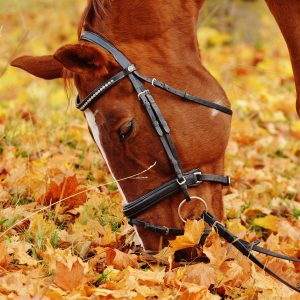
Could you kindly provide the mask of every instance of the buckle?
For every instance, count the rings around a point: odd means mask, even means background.
[[[156,78],[152,78],[151,83],[154,87],[155,86],[154,83],[156,80],[157,82]]]
[[[163,234],[168,235],[169,234],[170,228],[166,227],[167,226],[162,226],[162,228],[163,228],[167,231]]]
[[[178,180],[180,179],[176,179],[177,183],[181,186],[185,184],[186,183],[186,179],[183,175],[183,180],[181,181]]]
[[[139,93],[138,94],[138,98],[140,99],[142,95],[147,93],[150,91],[147,89]]]
[[[230,176],[226,176],[227,180],[227,185],[230,185],[231,183],[231,177]]]
[[[197,180],[195,184],[198,184],[204,182],[201,180],[199,180],[197,176],[201,176],[202,174],[202,172],[198,171],[193,174],[195,175]]]
[[[136,70],[135,66],[132,64],[131,66],[130,64],[127,68],[128,72],[132,72]]]

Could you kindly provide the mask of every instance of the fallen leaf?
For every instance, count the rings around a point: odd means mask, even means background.
[[[236,236],[243,239],[247,232],[247,228],[241,224],[241,223],[240,219],[233,219],[235,220],[231,220],[226,223],[226,226],[229,231]]]
[[[45,193],[39,196],[36,201],[45,205],[49,205],[57,202],[62,199],[67,198],[66,200],[62,202],[62,206],[66,206],[69,209],[71,209],[79,206],[86,202],[86,193],[80,193],[83,189],[83,187],[79,185],[76,175],[69,176],[63,173],[58,169],[53,169],[50,173],[50,179],[46,189]]]
[[[220,271],[225,275],[225,277],[222,281],[223,284],[226,284],[231,286],[236,287],[240,286],[242,282],[250,278],[251,272],[235,261],[231,260],[227,261],[224,261],[220,267]]]
[[[136,268],[138,267],[137,260],[137,256],[132,254],[123,253],[117,249],[106,248],[106,263],[107,265],[111,265],[115,268],[120,270],[128,267],[129,266]]]
[[[279,238],[280,237],[283,238],[288,238],[292,241],[296,242],[300,240],[300,223],[297,227],[292,225],[290,222],[284,219],[280,219],[278,223],[278,228],[277,226]]]
[[[185,276],[184,276],[183,280],[188,282],[197,284],[201,286],[205,286],[209,287],[211,284],[215,284],[217,279],[216,273],[214,268],[207,264],[199,263],[197,264],[188,266],[184,268],[185,272]]]
[[[82,284],[83,284],[88,281],[84,271],[84,266],[78,261],[72,264],[71,268],[62,262],[57,261],[56,264],[54,282],[57,286],[66,291],[71,291],[75,289]]]
[[[225,246],[222,245],[221,240],[218,234],[213,230],[209,235],[207,238],[203,247],[203,251],[208,258],[209,258],[211,265],[218,268],[223,262],[226,258],[227,252]]]
[[[200,238],[205,228],[204,221],[201,219],[200,221],[192,220],[187,220],[184,230],[184,235],[178,236],[177,236],[175,240],[170,241],[170,246],[172,251],[174,252],[178,250],[192,247],[197,246],[200,240]]]
[[[1,269],[6,269],[10,263],[12,259],[11,255],[10,257],[7,248],[7,247],[4,242],[1,242],[0,245],[0,254],[1,252],[0,259],[0,275],[1,273]]]
[[[276,232],[278,231],[278,225],[281,219],[279,217],[272,215],[267,215],[267,216],[259,218],[257,218],[253,220],[253,224],[260,227],[271,230],[271,231]]]
[[[134,269],[130,267],[128,267],[128,276],[134,276],[136,280],[140,281],[141,283],[145,283],[149,282],[150,283],[163,284],[164,282],[165,271],[164,270],[160,271],[142,270],[138,269]]]

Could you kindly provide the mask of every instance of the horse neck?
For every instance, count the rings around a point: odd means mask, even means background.
[[[198,16],[203,0],[184,0],[181,4],[181,1],[167,0],[156,1],[125,0],[121,1],[116,1],[106,8],[106,12],[101,19],[95,15],[92,19],[86,22],[85,29],[99,33],[104,35],[129,57],[134,63],[138,65],[139,61],[144,64],[148,61],[153,66],[154,61],[156,65],[168,67],[184,69],[184,66],[191,66],[200,65],[200,55],[198,47],[197,36],[196,32]]]

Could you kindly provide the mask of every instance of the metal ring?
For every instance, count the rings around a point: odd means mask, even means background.
[[[188,201],[185,199],[179,204],[178,209],[178,214],[179,218],[183,221],[182,222],[186,223],[186,220],[182,217],[181,212],[181,210],[182,206]],[[194,199],[196,199],[200,201],[204,206],[206,211],[208,210],[208,208],[207,204],[204,199],[201,198],[196,196],[192,196],[189,198]]]

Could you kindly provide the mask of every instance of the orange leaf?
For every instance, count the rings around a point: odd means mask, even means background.
[[[204,230],[204,221],[201,219],[200,221],[192,220],[188,220],[185,225],[184,235],[180,236],[177,236],[175,240],[169,242],[172,249],[174,252],[178,250],[193,247],[197,245],[198,245],[201,236]]]
[[[132,268],[137,268],[138,264],[137,263],[137,257],[136,255],[124,253],[116,249],[107,248],[106,251],[106,264],[108,265],[112,265],[114,268],[119,269],[123,269],[129,266],[134,267]]]
[[[197,284],[201,286],[205,286],[209,287],[211,284],[215,284],[217,280],[216,275],[215,269],[211,266],[202,263],[198,263],[198,264],[187,266],[185,269],[185,274],[184,281]]]
[[[0,267],[4,269],[6,269],[9,265],[13,258],[8,253],[6,245],[5,246],[4,242],[1,242],[0,245],[0,254],[1,252],[0,259]]]
[[[68,176],[57,169],[52,170],[53,176],[52,175],[50,182],[47,187],[45,194],[40,196],[37,200],[38,203],[43,203],[44,205],[48,205],[52,203],[55,203],[64,198],[71,197],[67,199],[62,204],[63,206],[67,206],[69,210],[70,209],[77,207],[86,202],[86,194],[84,193],[70,197],[75,194],[79,193],[82,188],[79,185],[76,175]]]
[[[57,261],[56,264],[55,278],[54,281],[57,286],[66,291],[71,291],[75,289],[80,285],[86,282],[88,280],[87,279],[84,273],[84,267],[78,260],[74,263],[73,263],[71,268],[69,268],[66,264]]]
[[[222,246],[220,238],[216,232],[212,231],[206,240],[203,249],[203,251],[210,261],[213,266],[218,267],[221,265],[226,258],[226,247]]]

